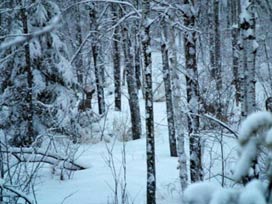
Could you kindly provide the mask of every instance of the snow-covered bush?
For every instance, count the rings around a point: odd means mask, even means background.
[[[239,138],[238,138],[240,146],[239,157],[234,173],[233,178],[238,182],[244,181],[245,186],[239,186],[239,188],[227,189],[222,188],[210,183],[203,182],[192,184],[185,190],[184,195],[185,203],[190,204],[266,204],[271,203],[270,196],[271,198],[272,180],[271,162],[272,160],[271,154],[272,142],[272,113],[263,111],[265,112],[255,112],[248,116],[242,123],[239,132]],[[267,170],[265,180],[261,180],[257,178],[254,178],[256,169],[254,169],[254,164],[258,163],[258,157],[264,148],[267,148],[270,153],[265,157],[264,162]],[[248,180],[245,180],[246,176]]]

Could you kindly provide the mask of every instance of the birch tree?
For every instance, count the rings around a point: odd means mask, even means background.
[[[255,29],[256,23],[255,5],[253,0],[241,0],[240,3],[241,3],[240,26],[242,38],[242,47],[241,45],[243,74],[242,83],[242,95],[241,114],[243,118],[247,117],[251,113],[256,112],[256,86],[255,88],[256,80],[256,56],[258,45],[256,39]],[[252,164],[253,172],[253,178],[258,176],[258,171],[256,167],[258,162],[256,158]],[[249,180],[252,178],[248,178]]]
[[[113,37],[112,46],[113,44],[113,57],[114,77],[114,85],[115,105],[115,110],[117,111],[121,111],[121,62],[120,49],[119,45],[121,40],[120,35],[120,27],[116,25],[118,21],[118,16],[119,10],[117,5],[115,4],[111,4],[112,14],[114,30]]]
[[[240,2],[238,1],[230,1],[229,4],[230,10],[229,15],[231,26],[232,54],[232,66],[233,78],[233,82],[235,89],[235,99],[237,104],[242,101],[241,100],[241,74],[241,70],[239,70],[240,62],[241,54],[240,56],[239,33],[240,35],[239,28],[239,22],[240,6]]]
[[[169,45],[169,62],[170,70],[172,70],[172,79],[173,85],[172,83],[173,95],[174,116],[175,120],[175,127],[177,142],[177,150],[179,166],[179,174],[181,186],[181,189],[184,190],[187,186],[188,181],[187,164],[187,160],[185,150],[185,136],[183,128],[185,127],[182,120],[184,117],[181,110],[183,109],[182,105],[182,101],[181,84],[180,82],[181,78],[178,71],[179,68],[177,60],[177,48],[175,42],[175,32],[176,34],[174,27],[170,26]]]
[[[202,165],[201,144],[201,139],[199,136],[199,101],[198,72],[196,55],[196,51],[197,35],[195,29],[196,11],[195,7],[197,2],[197,0],[192,1],[188,0],[184,0],[183,9],[184,20],[184,24],[188,29],[185,30],[184,37],[184,49],[185,59],[186,79],[186,83],[187,101],[189,110],[188,117],[188,125],[190,153],[190,167],[191,181],[196,182],[203,179]]]
[[[165,90],[166,104],[167,114],[168,128],[169,142],[170,154],[173,158],[177,156],[176,141],[175,124],[174,119],[174,113],[172,96],[171,77],[171,72],[169,64],[168,43],[167,44],[168,36],[168,30],[164,17],[162,17],[161,22],[162,34],[161,51],[162,55],[163,71],[163,77]]]
[[[256,39],[255,29],[256,23],[255,5],[253,0],[241,0],[240,26],[242,37],[242,47],[241,47],[243,63],[242,66],[244,75],[243,78],[243,91],[242,112],[242,116],[245,117],[256,110],[256,90],[255,86],[256,80],[256,67],[255,69],[256,61],[256,56],[258,45]]]
[[[140,108],[139,103],[137,86],[135,73],[135,66],[133,66],[133,61],[130,59],[133,59],[133,55],[131,52],[132,48],[131,50],[132,45],[130,39],[131,39],[128,34],[128,28],[124,25],[122,29],[123,45],[124,57],[125,63],[126,75],[129,97],[130,116],[131,120],[132,132],[132,136],[133,140],[138,139],[141,137],[141,121]]]
[[[155,160],[155,148],[154,127],[153,102],[152,79],[152,69],[151,48],[150,25],[150,13],[151,9],[149,0],[142,0],[142,23],[143,21],[142,28],[142,43],[144,63],[145,85],[144,84],[145,90],[144,92],[145,96],[145,100],[146,122],[146,142],[147,164],[147,204],[156,204],[156,183]]]

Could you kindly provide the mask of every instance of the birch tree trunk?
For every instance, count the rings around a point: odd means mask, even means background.
[[[182,121],[183,115],[181,111],[183,109],[182,104],[181,88],[180,77],[178,73],[177,52],[175,41],[175,29],[172,27],[170,27],[170,38],[169,45],[170,49],[169,56],[169,60],[170,70],[172,70],[172,79],[173,83],[172,87],[173,91],[173,101],[175,120],[175,126],[177,141],[178,163],[179,161],[179,174],[181,186],[182,191],[183,190],[187,187],[188,181],[187,164],[187,160],[185,150],[185,137],[183,129],[184,125]]]
[[[121,67],[120,63],[121,59],[119,45],[121,39],[120,38],[120,33],[119,35],[120,29],[120,27],[118,26],[114,28],[113,43],[113,57],[114,75],[114,84],[115,110],[117,111],[121,111]],[[117,23],[118,19],[118,7],[114,4],[110,5],[112,6],[113,24],[115,25]]]
[[[146,122],[146,142],[147,164],[147,204],[156,204],[156,183],[155,160],[155,149],[154,126],[153,103],[152,78],[152,68],[151,49],[150,26],[149,20],[150,16],[150,0],[142,0],[142,13],[143,23],[142,27],[143,31],[143,37],[142,42],[144,62],[145,84],[145,92],[144,90],[145,98]]]
[[[244,78],[243,87],[244,91],[243,96],[244,94],[242,105],[242,116],[245,117],[256,110],[256,95],[255,91],[256,75],[255,65],[256,55],[258,45],[256,41],[255,30],[256,18],[255,13],[255,9],[254,5],[253,0],[241,0],[240,28],[242,33],[242,38],[243,42],[242,46],[243,60],[243,68]]]
[[[239,59],[241,58],[240,53],[239,42],[238,44],[239,36],[239,19],[240,9],[240,5],[239,1],[230,1],[230,19],[231,25],[232,45],[232,62],[233,82],[235,89],[235,98],[237,105],[241,102],[241,71],[239,71],[240,61]]]
[[[199,136],[199,115],[195,115],[199,113],[199,95],[198,78],[198,74],[196,54],[196,42],[197,40],[196,35],[196,31],[194,31],[195,23],[195,14],[192,12],[196,9],[194,7],[196,1],[184,0],[184,8],[191,8],[184,11],[184,25],[192,29],[186,30],[184,35],[185,63],[185,68],[187,72],[186,76],[186,80],[187,102],[189,107],[188,124],[189,137],[190,157],[190,166],[191,182],[195,182],[199,181],[203,179],[202,165],[201,144],[201,139]]]
[[[242,40],[243,42],[241,50],[243,54],[243,71],[244,75],[242,83],[243,88],[242,91],[242,117],[244,118],[248,116],[252,112],[256,111],[256,92],[255,88],[256,80],[256,71],[255,66],[256,56],[258,45],[256,41],[255,27],[256,25],[256,18],[254,0],[240,0],[241,6],[240,23],[240,27],[242,34]],[[259,173],[257,167],[257,158],[252,162],[253,175],[249,177],[244,179],[245,183],[249,181],[254,178],[258,178]]]
[[[141,119],[139,102],[138,95],[138,91],[136,81],[135,72],[135,68],[132,63],[133,55],[131,52],[130,48],[132,47],[130,39],[128,35],[128,31],[126,27],[125,26],[122,30],[123,36],[123,48],[125,60],[125,65],[127,72],[126,71],[127,77],[126,75],[128,89],[129,97],[129,103],[131,120],[132,132],[132,136],[133,140],[139,139],[141,136]]]
[[[163,77],[165,90],[166,104],[167,114],[168,130],[169,140],[170,156],[175,157],[177,156],[176,141],[175,127],[174,118],[173,102],[172,97],[171,76],[170,77],[171,72],[169,64],[168,47],[166,41],[168,39],[167,28],[166,24],[164,19],[161,20],[162,34],[161,51],[162,55],[163,71]]]

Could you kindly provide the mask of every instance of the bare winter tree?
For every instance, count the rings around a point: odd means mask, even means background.
[[[91,31],[93,32],[92,39],[91,51],[92,51],[93,64],[95,72],[95,77],[97,92],[98,106],[99,114],[101,114],[105,113],[105,102],[104,93],[103,82],[104,84],[103,78],[102,67],[103,67],[101,59],[101,44],[99,36],[99,28],[97,12],[97,7],[93,2],[90,6],[89,15],[90,19]]]
[[[151,48],[150,25],[150,13],[151,9],[149,0],[142,0],[142,23],[143,21],[142,28],[142,43],[144,63],[145,86],[145,100],[146,122],[146,142],[147,164],[147,204],[156,204],[156,183],[155,160],[155,147],[154,128],[153,101],[152,78],[152,69]]]
[[[187,100],[189,108],[188,123],[189,138],[190,148],[190,165],[191,181],[195,182],[203,179],[202,165],[201,144],[201,139],[199,136],[199,115],[198,117],[199,109],[199,96],[198,77],[198,73],[196,53],[197,34],[195,30],[196,13],[194,13],[197,0],[192,1],[188,0],[184,0],[183,8],[184,7],[183,13],[184,17],[184,24],[187,28],[184,34],[184,50],[185,58],[186,78],[186,82]]]
[[[210,1],[210,6],[209,10],[210,10],[209,22],[210,32],[209,30],[210,38],[210,54],[211,72],[211,76],[215,83],[216,91],[216,97],[214,105],[215,113],[217,118],[222,120],[223,119],[223,115],[222,90],[223,86],[222,75],[221,54],[221,42],[220,38],[221,34],[220,32],[219,15],[219,0],[212,0],[214,1]]]
[[[240,28],[242,37],[242,44],[241,48],[242,56],[242,69],[243,75],[242,82],[242,93],[241,114],[243,118],[247,117],[250,114],[256,111],[256,89],[255,85],[256,81],[256,56],[258,45],[256,39],[256,19],[255,6],[254,1],[250,0],[241,0]],[[258,177],[258,170],[256,166],[258,162],[257,159],[253,161],[252,166],[254,172],[252,178],[247,178],[250,179]]]
[[[172,94],[172,90],[171,83],[172,85],[171,78],[171,72],[169,64],[168,44],[166,41],[169,39],[168,34],[168,28],[165,21],[164,17],[163,16],[161,20],[162,34],[161,51],[162,55],[163,69],[163,77],[165,89],[166,105],[167,113],[168,129],[169,141],[170,155],[173,157],[177,156],[176,141],[175,127],[174,116],[173,101]]]
[[[121,40],[120,35],[120,26],[116,26],[117,23],[119,18],[119,9],[118,5],[114,4],[111,4],[112,14],[114,30],[113,39],[113,44],[112,42],[113,50],[113,56],[114,76],[114,84],[115,104],[115,110],[117,111],[121,111],[121,64],[120,47],[119,45]]]
[[[81,15],[82,8],[81,10],[81,5],[76,5],[75,8],[75,14],[76,20],[77,22],[75,32],[76,30],[76,38],[75,43],[77,48],[79,48],[83,42],[82,37],[81,19],[82,19]],[[83,83],[84,68],[83,65],[83,57],[82,52],[80,52],[75,62],[76,67],[77,77],[79,84],[82,85]]]
[[[129,103],[131,120],[132,132],[132,137],[135,141],[135,139],[139,139],[141,136],[141,122],[140,109],[138,95],[138,89],[137,89],[135,66],[133,66],[133,55],[131,52],[131,47],[132,47],[130,38],[128,32],[128,28],[125,26],[123,26],[122,30],[123,44],[122,42],[123,47],[125,62],[126,76],[128,89],[129,97]]]
[[[255,33],[256,20],[255,5],[253,0],[241,0],[240,26],[242,37],[242,55],[243,79],[242,84],[243,88],[242,99],[242,116],[245,117],[256,110],[256,96],[255,89],[256,91],[255,85],[256,81],[255,76],[256,78],[256,67],[255,69],[256,61],[256,55],[258,46]]]
[[[239,71],[240,60],[238,59],[242,56],[240,56],[240,50],[238,40],[239,42],[239,22],[240,6],[240,2],[238,1],[229,1],[229,5],[230,9],[229,14],[231,28],[232,46],[232,66],[233,78],[233,82],[235,89],[235,99],[237,104],[242,101],[241,100],[241,86],[240,82],[241,80],[241,71]]]

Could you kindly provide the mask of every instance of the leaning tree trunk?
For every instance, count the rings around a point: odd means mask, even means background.
[[[171,76],[170,74],[171,72],[169,64],[168,47],[166,44],[166,40],[168,39],[167,32],[167,27],[164,19],[161,20],[161,21],[163,33],[162,36],[161,52],[162,54],[163,74],[164,85],[165,89],[166,105],[167,112],[168,130],[169,140],[170,156],[175,157],[177,156],[176,139],[175,127],[174,118],[173,102],[172,97]]]
[[[180,77],[178,73],[177,53],[175,41],[175,30],[172,26],[170,29],[170,39],[169,44],[170,50],[169,54],[170,70],[172,70],[172,79],[173,83],[172,87],[173,91],[173,102],[174,108],[175,122],[175,126],[177,141],[178,147],[177,145],[179,168],[179,174],[181,186],[181,189],[184,190],[187,186],[188,182],[187,165],[187,160],[185,150],[185,135],[183,129],[184,125],[182,121],[183,115],[181,111],[183,109],[182,105],[182,101]]]
[[[24,49],[25,47],[25,68],[24,70],[26,74],[27,78],[27,86],[25,102],[25,107],[23,116],[25,121],[27,121],[27,130],[26,134],[22,140],[20,146],[29,146],[34,142],[35,138],[33,124],[33,101],[32,96],[33,76],[32,72],[31,61],[30,48],[29,43],[26,43]],[[27,12],[25,8],[24,9],[22,0],[21,1],[21,6],[22,6],[20,14],[23,27],[23,32],[24,34],[28,34],[28,21]]]
[[[92,51],[93,62],[95,74],[96,87],[97,91],[98,107],[99,114],[101,114],[105,113],[105,104],[103,82],[102,78],[101,67],[101,63],[99,57],[99,52],[101,52],[101,50],[99,46],[101,46],[98,38],[98,34],[99,30],[98,27],[96,14],[95,5],[93,5],[93,6],[90,10],[89,14],[90,18],[91,29],[94,33],[92,36],[92,43],[91,47]]]
[[[126,71],[127,77],[126,75],[128,89],[129,99],[130,112],[131,120],[132,132],[132,136],[133,140],[139,139],[141,136],[141,119],[139,101],[138,97],[138,93],[135,75],[135,68],[132,63],[133,56],[130,50],[131,46],[131,42],[129,37],[128,35],[128,31],[126,27],[124,27],[123,30],[123,48],[125,60],[125,65],[127,72]]]
[[[114,25],[117,24],[118,20],[118,12],[117,5],[113,4],[112,5],[112,10],[113,20],[114,26],[117,26],[114,28],[113,43],[113,57],[114,75],[114,86],[115,110],[117,111],[121,111],[121,68],[120,61],[121,59],[119,46],[120,40],[120,33],[119,35],[120,30],[119,26]]]
[[[201,146],[201,139],[199,135],[199,115],[198,117],[199,109],[199,98],[198,75],[196,53],[196,40],[197,42],[196,31],[193,29],[185,31],[184,36],[185,69],[187,70],[186,81],[187,101],[189,106],[188,125],[190,149],[190,167],[191,181],[195,182],[199,181],[203,179],[202,163]],[[191,28],[195,28],[195,16],[193,12],[194,8],[184,11],[184,26]],[[184,0],[184,5],[190,7],[194,7],[195,1],[188,0]]]
[[[142,27],[143,31],[143,36],[142,43],[144,62],[145,88],[144,95],[145,93],[145,99],[146,121],[146,142],[147,164],[147,204],[156,204],[156,183],[155,160],[155,148],[154,127],[153,102],[152,79],[152,66],[151,51],[150,53],[151,48],[150,27],[149,21],[150,15],[150,0],[142,0],[142,13],[143,23]]]

